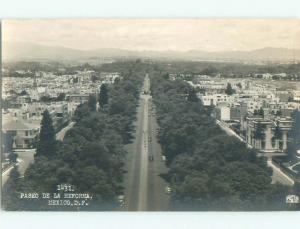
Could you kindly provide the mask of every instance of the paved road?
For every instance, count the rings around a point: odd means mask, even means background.
[[[9,175],[11,171],[13,168],[13,166],[10,166],[10,167],[6,169],[6,170],[2,172],[2,187],[3,187],[5,183],[6,183],[9,178]],[[19,165],[20,161],[17,163],[16,162],[17,167]]]
[[[149,163],[149,167],[148,194],[148,210],[153,211],[165,211],[169,209],[168,204],[169,206],[169,195],[165,193],[165,189],[168,184],[161,177],[162,174],[166,174],[168,171],[164,161],[162,159],[162,151],[160,145],[156,136],[158,127],[154,110],[155,108],[150,99],[150,103],[152,108],[152,112],[149,112],[150,117],[149,118],[149,133],[150,137],[149,152],[153,156],[154,160]]]
[[[25,175],[24,174],[29,165],[34,162],[34,159],[35,149],[26,149],[24,150],[16,150],[15,153],[18,154],[18,164],[17,162],[18,169],[20,173],[21,177]],[[5,184],[9,177],[9,174],[11,170],[13,167],[10,168],[3,173],[2,174],[2,186]]]
[[[62,141],[63,141],[64,137],[68,130],[69,130],[74,126],[75,122],[70,122],[70,123],[56,134],[56,139]]]
[[[222,121],[218,120],[216,120],[216,124],[220,126],[228,135],[236,137],[237,139],[243,142],[245,142],[243,138],[242,138],[231,129],[228,124]],[[252,148],[252,146],[251,145],[247,145],[248,148]]]
[[[294,185],[294,180],[292,179],[287,175],[283,172],[282,172],[280,168],[273,164],[271,159],[268,159],[267,163],[269,167],[271,167],[273,171],[272,179],[272,183],[280,183],[285,185],[292,186]]]
[[[156,139],[156,131],[157,125],[155,122],[155,117],[151,116],[151,97],[148,92],[150,87],[150,80],[146,75],[142,92],[147,92],[141,94],[139,108],[138,106],[137,120],[135,124],[136,128],[135,137],[133,143],[126,146],[128,152],[126,169],[127,171],[124,184],[125,188],[125,207],[118,210],[141,211],[168,210],[168,197],[164,192],[166,185],[165,181],[158,175],[166,172],[166,168],[161,160],[162,157],[160,149]],[[148,160],[150,155],[153,156],[153,161]]]
[[[289,166],[289,169],[293,170],[294,172],[298,172],[295,170],[294,171],[294,167],[300,164],[300,161],[297,162]]]
[[[149,156],[148,131],[148,116],[149,100],[149,96],[147,95],[142,95],[141,97],[144,101],[144,107],[143,118],[142,131],[143,129],[142,136],[140,152],[141,153],[140,162],[140,166],[139,185],[138,202],[138,206],[137,210],[139,211],[143,211],[147,210],[148,192],[148,160]]]

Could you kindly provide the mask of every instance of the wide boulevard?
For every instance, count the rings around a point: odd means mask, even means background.
[[[164,162],[161,149],[156,137],[158,126],[156,122],[155,112],[155,108],[152,102],[152,98],[150,94],[150,78],[146,75],[141,93],[137,116],[137,120],[135,123],[136,130],[133,142],[126,147],[128,154],[126,169],[127,173],[125,177],[125,192],[124,207],[120,210],[135,211],[161,211],[168,210],[169,195],[165,192],[167,184],[161,176],[167,172],[167,169]]]

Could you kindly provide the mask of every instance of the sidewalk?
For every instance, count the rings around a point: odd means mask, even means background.
[[[267,163],[269,167],[271,167],[273,169],[273,173],[277,173],[281,175],[280,176],[285,178],[287,184],[291,185],[291,186],[295,184],[293,183],[295,183],[293,179],[291,178],[279,168],[273,163],[271,159],[268,159]]]
[[[22,161],[21,159],[17,159],[17,162],[12,164],[6,168],[5,168],[3,172],[2,170],[2,176],[4,176],[8,174],[14,167],[14,166],[18,166]]]

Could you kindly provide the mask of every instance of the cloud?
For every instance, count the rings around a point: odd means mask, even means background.
[[[35,43],[52,46],[62,46],[86,50],[88,49],[111,48],[117,48],[139,50],[174,50],[178,51],[193,50],[197,49],[207,51],[242,50],[249,50],[261,48],[269,46],[290,48],[292,43],[294,48],[300,48],[299,36],[300,32],[300,20],[238,20],[236,19],[218,20],[170,19],[142,19],[138,20],[104,19],[97,19],[93,20],[4,20],[2,32],[4,41],[17,41]]]

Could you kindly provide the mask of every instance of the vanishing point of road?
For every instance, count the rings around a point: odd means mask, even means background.
[[[146,75],[140,99],[137,115],[137,120],[135,124],[136,128],[134,139],[132,143],[126,146],[128,153],[126,169],[127,171],[124,184],[125,188],[125,207],[121,210],[134,211],[164,211],[168,210],[169,196],[164,192],[167,184],[161,176],[167,172],[167,169],[165,163],[162,159],[162,152],[156,136],[158,127],[155,116],[154,107],[150,93],[150,78]]]

